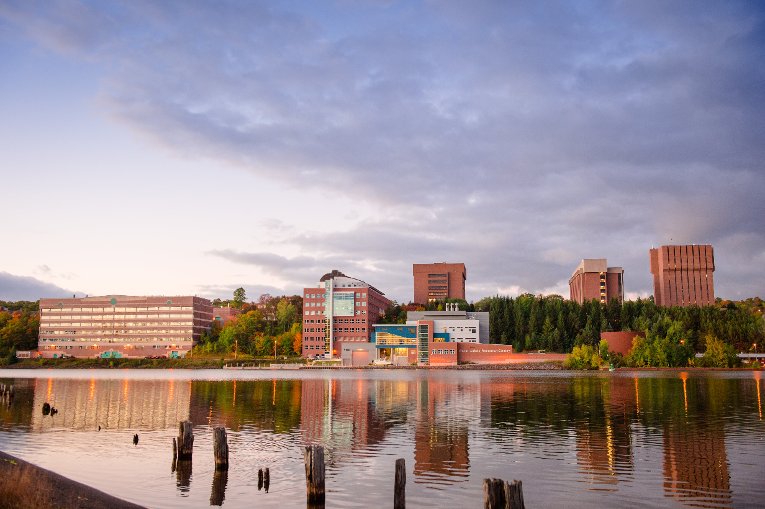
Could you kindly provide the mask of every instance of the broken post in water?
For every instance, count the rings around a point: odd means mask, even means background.
[[[215,470],[228,470],[228,458],[229,454],[226,431],[224,427],[215,427],[213,430],[213,446],[214,452]]]
[[[304,456],[306,479],[306,491],[308,504],[324,504],[325,500],[325,477],[324,450],[322,446],[316,445],[305,447]]]
[[[265,492],[268,493],[270,484],[270,471],[268,467],[265,470],[263,485]]]
[[[398,458],[395,463],[394,499],[394,509],[405,509],[405,495],[406,479],[405,460],[402,458]]]
[[[488,478],[483,480],[484,500],[484,509],[525,509],[522,490],[522,482],[514,479],[511,483],[500,479],[492,478]]]
[[[182,421],[179,425],[179,435],[177,439],[177,459],[181,461],[186,460],[192,460],[194,438],[193,433],[193,429],[191,421]]]

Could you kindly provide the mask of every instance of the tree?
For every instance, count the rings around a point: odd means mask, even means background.
[[[287,331],[297,319],[297,309],[290,301],[285,298],[283,298],[277,303],[276,314],[277,321],[282,331]]]
[[[244,288],[240,287],[233,291],[233,301],[234,307],[240,309],[244,303],[246,299],[246,292]]]
[[[735,350],[732,345],[727,344],[712,335],[708,335],[705,339],[706,345],[706,350],[702,358],[697,360],[697,365],[704,367],[735,367],[738,363],[738,359]]]

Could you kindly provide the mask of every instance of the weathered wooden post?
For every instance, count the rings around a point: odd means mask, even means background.
[[[263,486],[266,493],[268,493],[270,484],[270,471],[268,467],[265,470],[264,477]]]
[[[510,509],[525,509],[522,488],[522,481],[518,480],[513,480],[513,483],[505,482],[506,507]]]
[[[405,509],[405,495],[406,479],[405,460],[402,458],[398,458],[395,463],[394,499],[394,509]]]
[[[263,469],[259,469],[258,474],[258,491],[259,491],[263,488],[263,484],[264,476]]]
[[[304,456],[306,479],[307,500],[308,504],[324,504],[325,500],[325,477],[324,450],[321,445],[305,446]]]
[[[191,421],[182,421],[179,425],[179,434],[177,440],[177,460],[192,460],[194,438],[193,433],[193,429]]]
[[[214,450],[215,470],[228,470],[228,458],[229,454],[226,431],[224,427],[215,427],[213,430],[213,444]]]
[[[501,479],[492,478],[488,478],[483,481],[484,501],[484,509],[525,509],[522,491],[522,482],[514,480],[511,484]]]
[[[50,411],[51,407],[49,403],[45,402],[42,407],[42,412],[44,416],[46,416],[50,414]]]

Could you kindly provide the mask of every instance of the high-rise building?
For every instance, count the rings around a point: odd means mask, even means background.
[[[335,270],[323,276],[315,287],[303,288],[303,324],[302,353],[305,358],[328,354],[333,357],[343,353],[342,344],[355,342],[360,349],[360,343],[369,343],[372,331],[372,326],[391,304],[381,291],[361,280],[346,276],[341,272]],[[374,359],[374,347],[370,346],[364,355],[369,357],[368,362]],[[362,355],[358,351],[355,355]]]
[[[109,296],[62,299],[40,299],[39,355],[43,357],[139,357],[184,357],[204,331],[210,328],[212,317],[212,304],[208,299],[192,296],[164,296],[144,297],[115,295]]]
[[[465,299],[466,268],[464,263],[443,263],[413,264],[414,288],[414,303],[425,304],[432,301],[449,299]]]
[[[649,250],[650,262],[650,268],[654,281],[654,299],[656,304],[660,306],[685,306],[694,305],[701,306],[714,304],[715,299],[713,273],[715,269],[713,247],[709,245],[667,245],[657,248],[653,248]]]
[[[602,303],[606,303],[615,298],[621,303],[624,299],[624,271],[622,267],[607,267],[607,259],[582,259],[569,280],[570,294],[570,299],[581,304],[592,300],[596,300]]]

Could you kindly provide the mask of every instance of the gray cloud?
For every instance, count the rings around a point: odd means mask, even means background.
[[[325,5],[321,10],[253,2],[209,6],[131,2],[128,6],[70,3],[44,7],[30,2],[5,3],[0,15],[49,48],[101,62],[106,68],[102,103],[115,118],[185,154],[202,155],[233,162],[258,175],[299,187],[355,194],[378,207],[380,216],[353,231],[334,234],[280,234],[301,249],[291,259],[268,253],[242,253],[233,248],[210,253],[237,263],[256,265],[297,289],[334,267],[366,280],[402,301],[411,297],[411,262],[466,261],[474,299],[496,287],[541,291],[566,280],[581,257],[608,257],[611,264],[625,266],[628,292],[651,292],[647,253],[650,246],[673,242],[715,244],[718,261],[717,291],[723,297],[747,297],[765,289],[765,278],[755,262],[765,257],[763,212],[765,143],[765,16],[760,6],[747,2],[602,2],[584,4],[563,2],[382,3]]]
[[[14,275],[7,272],[0,272],[0,300],[13,301],[24,300],[35,301],[41,298],[66,297],[76,294],[71,290],[65,289],[32,277]]]

